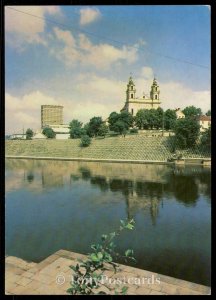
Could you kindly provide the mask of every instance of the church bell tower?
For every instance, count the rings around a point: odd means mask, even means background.
[[[130,75],[129,81],[127,85],[126,96],[126,100],[127,102],[131,100],[135,99],[135,94],[136,92],[135,85],[131,76]]]
[[[153,83],[151,87],[150,96],[150,97],[154,102],[154,100],[159,101],[159,95],[160,93],[159,86],[155,78],[154,77]]]

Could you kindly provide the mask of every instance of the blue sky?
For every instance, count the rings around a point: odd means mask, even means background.
[[[183,108],[188,105],[194,105],[202,108],[204,114],[210,107],[210,7],[203,5],[165,5],[161,6],[154,5],[150,6],[19,6],[9,6],[15,9],[5,8],[5,23],[6,103],[6,134],[18,132],[29,127],[35,130],[40,129],[40,104],[64,104],[64,123],[68,122],[75,118],[79,119],[85,123],[92,117],[96,115],[105,118],[113,111],[118,111],[124,106],[126,85],[131,72],[133,76],[137,91],[136,97],[142,96],[143,92],[149,94],[151,84],[155,74],[160,86],[162,105],[163,109],[172,108]]]

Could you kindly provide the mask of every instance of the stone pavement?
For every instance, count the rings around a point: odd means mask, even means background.
[[[73,271],[68,266],[77,264],[77,258],[85,259],[86,256],[76,253],[64,250],[60,250],[39,263],[27,262],[19,258],[10,256],[6,257],[5,264],[6,269],[5,276],[5,294],[10,295],[69,295],[66,291],[70,286]],[[104,284],[97,291],[103,291],[109,294],[115,294],[116,288],[119,292],[123,286],[128,286],[127,294],[132,295],[210,295],[211,291],[210,287],[205,286],[182,280],[140,269],[123,265],[120,265],[120,268],[116,274],[112,269],[104,272]],[[117,278],[119,282],[117,286]]]

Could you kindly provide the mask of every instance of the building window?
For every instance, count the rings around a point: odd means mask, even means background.
[[[157,95],[155,95],[155,99],[157,99]]]
[[[133,90],[133,86],[131,86],[131,90]]]
[[[131,113],[133,116],[133,109],[131,109]]]
[[[131,94],[131,98],[133,98],[133,94]]]
[[[157,92],[157,87],[155,89]]]

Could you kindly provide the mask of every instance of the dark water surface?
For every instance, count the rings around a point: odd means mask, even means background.
[[[38,262],[60,249],[64,249],[86,254],[90,251],[90,245],[99,242],[101,234],[115,231],[119,225],[119,220],[133,217],[136,223],[135,230],[126,232],[116,241],[118,251],[122,251],[128,248],[132,248],[138,263],[134,266],[155,272],[206,285],[210,285],[210,268],[211,246],[210,242],[211,226],[211,173],[209,169],[200,166],[176,167],[164,165],[152,165],[87,162],[53,161],[6,159],[6,254],[16,256],[31,261]]]

